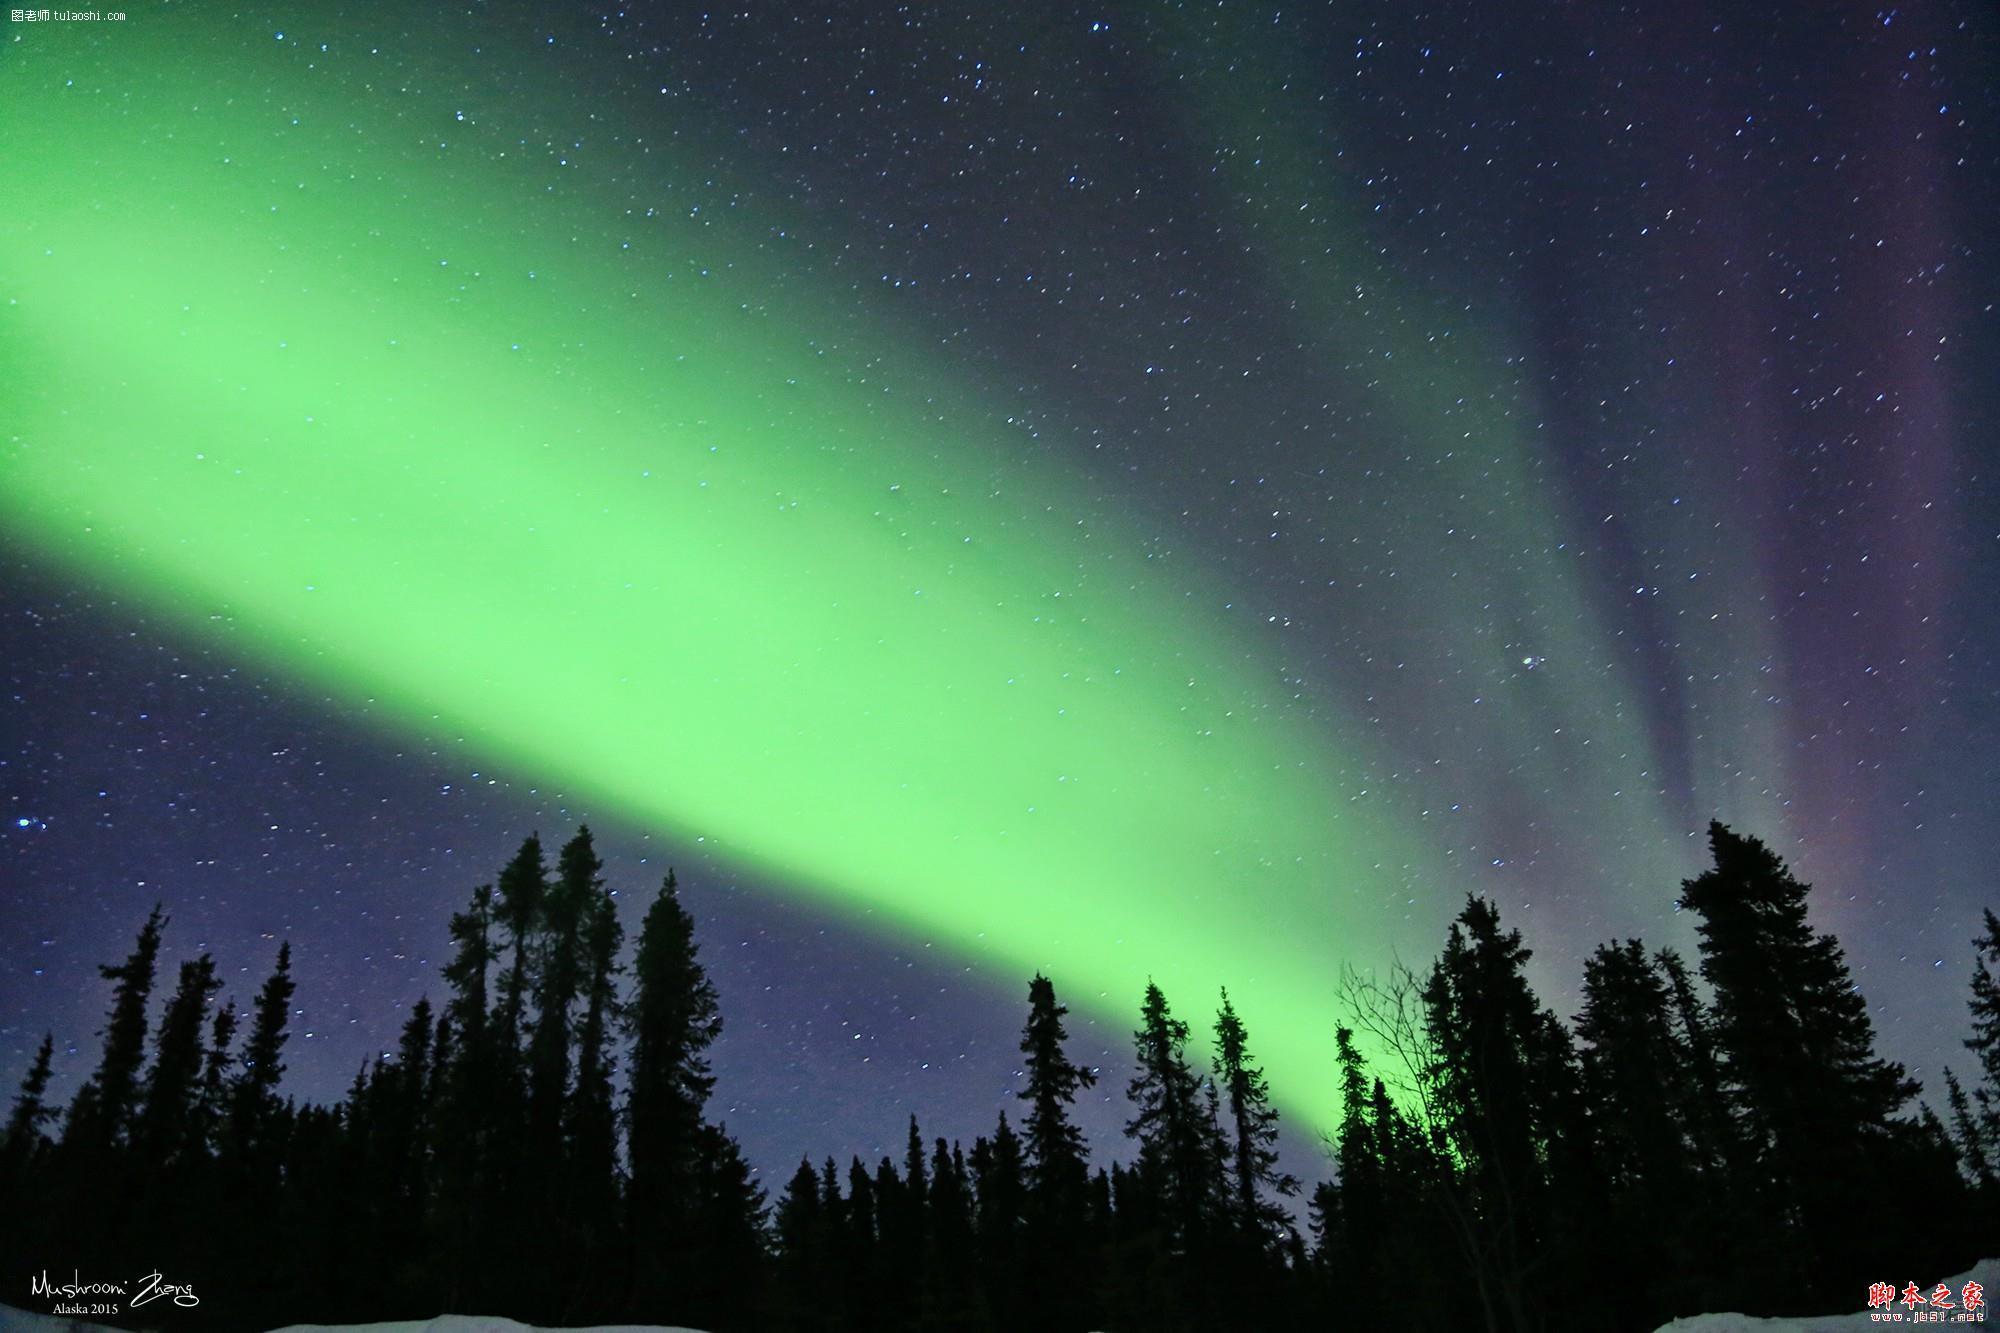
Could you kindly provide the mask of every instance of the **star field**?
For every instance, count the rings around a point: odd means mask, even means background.
[[[1474,5],[895,7],[361,16],[291,10],[135,14],[123,30],[11,25],[0,107],[80,134],[14,148],[0,164],[78,211],[18,230],[0,267],[9,391],[0,487],[6,706],[0,769],[0,1076],[12,1083],[51,1028],[71,1087],[92,1061],[104,1001],[93,966],[118,959],[156,898],[172,917],[163,965],[211,949],[242,1004],[289,937],[300,982],[289,1089],[333,1098],[437,980],[446,920],[527,834],[593,826],[632,929],[668,864],[676,867],[724,1002],[718,1107],[767,1176],[797,1157],[895,1152],[907,1117],[968,1140],[1008,1103],[1039,907],[930,921],[890,891],[973,898],[1003,880],[991,851],[918,880],[955,838],[993,849],[1078,808],[1092,833],[1036,844],[1106,882],[1137,854],[1110,814],[1198,824],[1204,786],[1163,742],[1105,752],[1119,737],[1200,736],[1237,841],[1159,894],[1195,940],[1218,912],[1298,969],[1428,959],[1467,890],[1490,895],[1527,938],[1543,998],[1570,1013],[1584,954],[1615,935],[1692,948],[1672,901],[1712,816],[1768,838],[1818,890],[1819,923],[1841,935],[1886,1048],[1936,1091],[1962,1037],[1970,939],[2000,854],[2000,492],[1996,492],[2000,21],[1979,4],[1529,10]],[[823,865],[782,844],[759,763],[836,802],[842,770],[775,748],[713,783],[745,794],[729,827],[625,767],[537,763],[521,700],[563,707],[555,656],[507,703],[319,662],[401,608],[344,587],[333,561],[261,605],[250,581],[377,503],[358,482],[225,573],[159,573],[233,515],[145,453],[153,416],[204,466],[255,470],[260,450],[339,473],[359,420],[393,433],[354,474],[522,532],[517,578],[584,541],[578,623],[523,627],[536,641],[598,635],[662,582],[646,525],[741,501],[743,543],[699,547],[716,625],[760,628],[688,648],[844,707],[851,752],[900,773],[899,702],[965,699],[967,735],[1055,737],[1004,710],[1080,706],[1063,671],[1101,651],[1126,700],[1076,767],[872,823]],[[1136,998],[1051,968],[1084,1056],[1108,1071],[1083,1119],[1100,1156],[1115,1151]],[[98,472],[58,489],[92,385],[140,404]],[[861,590],[876,566],[793,559],[848,531],[880,534],[902,606],[877,612]],[[394,548],[398,585],[442,588],[479,559],[442,543]],[[976,695],[954,653],[1008,597],[1004,660]],[[268,340],[148,369],[192,329],[253,328]],[[1274,1065],[1293,1170],[1319,1171],[1306,1114]],[[182,47],[231,80],[205,108],[167,57]],[[160,517],[115,519],[120,492],[181,497]],[[905,648],[872,676],[838,654],[875,639]],[[1192,955],[1120,960],[1231,986]],[[1244,1005],[1254,1047],[1304,1017]],[[954,794],[979,752],[911,771]],[[167,286],[180,266],[242,284],[196,295]],[[1214,990],[1168,987],[1202,1028]],[[120,218],[138,197],[163,205],[155,230]],[[467,643],[467,677],[513,649]],[[101,266],[64,268],[65,246],[99,245]],[[337,309],[354,355],[306,312]],[[1289,817],[1326,797],[1329,835]],[[657,429],[673,453],[615,451]]]

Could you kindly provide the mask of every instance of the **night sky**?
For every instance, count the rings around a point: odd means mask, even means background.
[[[0,55],[0,437],[0,1078],[10,1090],[50,1029],[65,1097],[94,1064],[111,963],[158,900],[170,915],[161,971],[212,950],[242,1007],[289,938],[299,984],[287,1090],[332,1100],[439,981],[447,920],[533,830],[553,845],[591,824],[630,933],[672,864],[724,1003],[716,1108],[770,1178],[807,1155],[899,1153],[907,1116],[967,1142],[1014,1100],[1027,977],[1043,967],[1073,1010],[1073,1050],[1106,1072],[1083,1118],[1101,1157],[1116,1150],[1140,986],[1152,974],[1202,1038],[1227,984],[1291,1123],[1286,1165],[1319,1176],[1341,965],[1426,964],[1469,890],[1524,932],[1542,996],[1568,1017],[1589,949],[1615,935],[1693,950],[1673,900],[1713,817],[1768,839],[1816,889],[1817,924],[1841,936],[1888,1053],[1937,1090],[1960,1049],[1978,909],[2000,905],[2000,315],[2000,12],[1971,1],[1906,7],[1478,4],[635,7],[631,12],[134,7],[125,21],[10,23]]]

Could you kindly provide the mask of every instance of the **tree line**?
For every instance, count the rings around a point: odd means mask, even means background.
[[[1808,890],[1762,842],[1713,824],[1710,869],[1682,885],[1678,904],[1698,919],[1699,963],[1631,939],[1602,945],[1584,962],[1581,1012],[1567,1025],[1538,1000],[1523,970],[1531,954],[1490,901],[1469,896],[1428,971],[1345,972],[1338,980],[1349,1022],[1327,1036],[1342,1091],[1324,1142],[1335,1171],[1306,1195],[1277,1162],[1278,1117],[1246,1023],[1224,992],[1203,1039],[1149,984],[1135,1029],[1125,1160],[1097,1169],[1071,1110],[1102,1073],[1067,1054],[1066,1010],[1047,976],[1029,982],[1019,1106],[966,1146],[909,1124],[902,1161],[802,1162],[773,1200],[709,1105],[721,1008],[670,871],[630,954],[587,827],[548,860],[535,836],[451,919],[444,1005],[415,1004],[394,1051],[366,1064],[337,1104],[301,1103],[280,1093],[294,986],[287,943],[247,1014],[215,1001],[222,984],[208,954],[185,963],[153,1019],[164,915],[155,907],[123,962],[99,969],[112,992],[98,1065],[65,1109],[48,1103],[54,1038],[43,1040],[0,1139],[0,1240],[10,1273],[200,1276],[199,1306],[158,1322],[227,1329],[494,1312],[539,1324],[662,1323],[729,1331],[1242,1329],[1394,1321],[1425,1329],[1649,1329],[1679,1313],[1855,1308],[1876,1279],[1934,1281],[1993,1251],[2000,1225],[2000,923],[1989,910],[1974,946],[1970,1089],[1946,1072],[1946,1120],[1915,1100],[1918,1084],[1875,1052],[1872,1022],[1837,941],[1807,921]]]

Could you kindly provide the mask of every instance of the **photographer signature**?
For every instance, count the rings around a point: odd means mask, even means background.
[[[54,1299],[73,1300],[97,1297],[127,1297],[125,1284],[107,1282],[84,1282],[74,1269],[69,1283],[56,1283],[45,1270],[38,1277],[31,1279],[31,1295]],[[193,1308],[200,1303],[191,1283],[166,1282],[161,1272],[155,1271],[137,1280],[136,1287],[127,1300],[127,1308],[135,1309],[163,1298],[182,1308]]]

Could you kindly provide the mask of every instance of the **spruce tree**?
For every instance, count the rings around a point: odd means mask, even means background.
[[[1090,1180],[1087,1192],[1087,1216],[1094,1246],[1101,1248],[1108,1238],[1113,1220],[1112,1185],[1110,1173],[1101,1166]]]
[[[527,935],[515,937],[516,965],[534,1005],[527,1025],[520,1147],[504,1151],[513,1180],[507,1189],[512,1234],[502,1244],[523,1307],[543,1322],[577,1322],[580,1316],[573,1306],[588,1242],[571,1205],[574,1166],[570,1158],[578,1004],[585,980],[585,929],[594,900],[604,892],[590,830],[583,827],[561,849],[553,882],[540,877],[540,840],[532,838],[501,877],[502,901]],[[518,1280],[531,1272],[539,1279],[532,1291]],[[517,919],[531,901],[535,908],[524,922]],[[530,1257],[546,1261],[546,1267],[530,1267]]]
[[[1336,1054],[1341,1073],[1341,1111],[1336,1137],[1337,1184],[1315,1194],[1316,1241],[1325,1267],[1368,1290],[1388,1278],[1377,1259],[1388,1228],[1390,1201],[1386,1198],[1382,1156],[1375,1136],[1373,1091],[1366,1065],[1355,1044],[1353,1029],[1341,1025],[1335,1030]]]
[[[1102,1263],[1101,1303],[1105,1313],[1104,1327],[1119,1328],[1178,1329],[1186,1323],[1183,1295],[1188,1286],[1198,1286],[1205,1275],[1191,1273],[1188,1255],[1173,1246],[1154,1172],[1138,1164],[1113,1163],[1109,1175],[1110,1210]]]
[[[1215,1026],[1214,1065],[1218,1084],[1226,1101],[1226,1127],[1230,1143],[1230,1170],[1233,1189],[1232,1209],[1237,1229],[1263,1249],[1281,1237],[1288,1226],[1284,1207],[1265,1193],[1284,1198],[1298,1193],[1298,1179],[1277,1169],[1278,1112],[1271,1103],[1267,1079],[1250,1057],[1247,1031],[1224,989]]]
[[[63,1146],[90,1153],[123,1143],[134,1109],[148,1026],[147,1009],[156,975],[157,959],[165,920],[157,903],[141,929],[133,951],[121,965],[99,967],[101,977],[116,984],[104,1036],[103,1054],[98,1067],[71,1106]]]
[[[928,1198],[928,1185],[925,1148],[914,1112],[909,1119],[905,1157],[904,1180],[914,1206],[920,1210],[926,1203]]]
[[[428,1099],[434,1054],[433,1010],[428,997],[420,997],[406,1020],[399,1039],[396,1062],[387,1081],[386,1096],[389,1195],[404,1215],[420,1214],[429,1196],[430,1148],[432,1141],[429,1122],[434,1110]]]
[[[505,930],[512,959],[502,979],[498,1013],[498,1042],[504,1059],[511,1065],[518,1057],[525,1028],[527,1002],[533,980],[531,969],[541,928],[544,900],[548,892],[548,870],[538,835],[530,834],[498,877],[498,898],[493,907],[493,920]]]
[[[1324,1283],[1342,1270],[1339,1260],[1344,1247],[1343,1190],[1339,1180],[1324,1180],[1315,1183],[1307,1196],[1308,1231],[1311,1244],[1311,1261],[1318,1276]]]
[[[1381,1077],[1373,1077],[1368,1094],[1365,1142],[1369,1145],[1379,1209],[1365,1217],[1358,1209],[1346,1221],[1350,1235],[1367,1239],[1360,1251],[1373,1259],[1378,1280],[1389,1280],[1409,1295],[1405,1315],[1414,1328],[1468,1328],[1477,1317],[1491,1330],[1510,1326],[1493,1272],[1494,1255],[1463,1166],[1443,1125],[1422,1109],[1407,1114],[1398,1107]]]
[[[276,1092],[284,1071],[282,1052],[287,1041],[290,1006],[296,987],[290,973],[290,946],[282,941],[274,969],[260,991],[253,1011],[251,1031],[244,1050],[243,1063],[235,1078],[229,1096],[229,1148],[240,1169],[269,1173],[277,1165],[268,1152],[274,1139],[272,1128],[281,1106]]]
[[[841,1193],[837,1168],[830,1154],[823,1162],[820,1173],[822,1214],[834,1222],[844,1231],[847,1210],[844,1197]]]
[[[774,1238],[778,1268],[778,1315],[780,1327],[788,1329],[823,1328],[832,1282],[832,1258],[826,1232],[819,1177],[808,1159],[802,1158],[798,1168],[790,1179],[775,1209]]]
[[[1019,1096],[1030,1105],[1024,1122],[1027,1178],[1031,1192],[1051,1208],[1078,1208],[1087,1174],[1083,1133],[1068,1117],[1079,1091],[1095,1085],[1095,1072],[1071,1061],[1064,1048],[1066,1007],[1058,1004],[1051,980],[1038,972],[1029,986],[1029,1014],[1019,1046],[1025,1058],[1027,1081]]]
[[[1952,1134],[1967,1171],[1975,1183],[1985,1190],[1995,1189],[1996,1180],[1987,1146],[1988,1139],[1972,1109],[1964,1089],[1953,1071],[1948,1066],[1944,1071],[1947,1088],[1947,1104],[1951,1117]]]
[[[44,1128],[55,1116],[46,1099],[52,1074],[53,1034],[46,1034],[13,1102],[0,1152],[0,1257],[25,1257],[31,1238],[46,1246],[61,1234],[52,1223],[67,1218],[49,1216],[54,1210],[41,1206],[50,1183],[44,1174],[51,1145]]]
[[[935,1139],[930,1164],[928,1192],[930,1228],[935,1251],[924,1298],[927,1325],[944,1328],[978,1327],[981,1322],[975,1313],[983,1308],[983,1295],[977,1280],[971,1191],[964,1154],[941,1137]]]
[[[980,1269],[985,1282],[985,1302],[1001,1328],[1025,1325],[1031,1308],[1026,1287],[1025,1219],[1027,1200],[1026,1166],[1023,1142],[1002,1109],[992,1139],[977,1138],[970,1155],[975,1203],[974,1216]]]
[[[537,948],[534,952],[536,1016],[529,1045],[528,1070],[530,1160],[541,1164],[538,1192],[545,1207],[555,1207],[564,1168],[563,1121],[570,1093],[573,1062],[575,1007],[584,984],[586,924],[604,888],[590,830],[584,826],[559,852],[557,878],[542,897]]]
[[[808,1250],[812,1242],[814,1230],[822,1214],[819,1177],[808,1158],[802,1158],[799,1166],[790,1179],[776,1209],[775,1219],[776,1239],[781,1255],[801,1254]]]
[[[1689,1080],[1686,1122],[1693,1167],[1712,1178],[1725,1169],[1733,1168],[1741,1159],[1741,1145],[1732,1115],[1711,1013],[1698,996],[1685,961],[1672,949],[1661,949],[1653,958],[1670,990],[1677,1039],[1686,1055]]]
[[[491,1081],[485,1076],[493,1064],[489,1002],[489,976],[497,955],[492,935],[496,909],[492,885],[479,885],[465,911],[453,914],[449,924],[449,935],[453,945],[453,955],[442,973],[453,994],[444,1011],[457,1035],[456,1066],[470,1075],[475,1069],[481,1074],[476,1087],[466,1090],[476,1095],[484,1092]]]
[[[1973,1035],[1963,1043],[1976,1057],[1979,1073],[1971,1095],[1976,1109],[1970,1118],[1977,1131],[1976,1138],[1986,1155],[2000,1155],[2000,981],[1992,969],[2000,964],[2000,920],[1990,908],[1983,912],[1984,933],[1974,939],[1975,963],[1969,1003]]]
[[[43,1128],[57,1115],[48,1102],[48,1089],[56,1047],[55,1033],[47,1033],[34,1054],[6,1122],[6,1139],[0,1142],[0,1255],[24,1255],[31,1236],[45,1245],[59,1238],[55,1223],[66,1220],[34,1207],[49,1186],[44,1175],[51,1145]]]
[[[1657,971],[1640,940],[1602,945],[1584,962],[1583,1007],[1577,1020],[1582,1076],[1610,1185],[1649,1202],[1646,1212],[1663,1201],[1681,1199],[1691,1187],[1690,1135],[1684,1119],[1693,1081],[1690,1054],[1672,1019],[1672,999],[1666,979]]]
[[[503,1207],[496,1179],[506,1176],[497,1148],[495,1102],[501,1095],[505,1064],[490,1003],[491,974],[498,956],[494,934],[497,907],[493,886],[477,886],[466,909],[451,916],[448,929],[453,951],[442,972],[451,994],[442,1014],[455,1035],[450,1053],[439,1051],[439,1092],[433,1121],[437,1153],[438,1291],[443,1309],[461,1308],[463,1293],[495,1288],[487,1271],[495,1248],[490,1239]]]
[[[382,1318],[388,1274],[366,1285],[351,1283],[350,1275],[380,1261],[370,1235],[369,1205],[345,1125],[346,1105],[299,1107],[287,1136],[284,1186],[270,1212],[259,1216],[258,1230],[275,1233],[277,1243],[267,1246],[276,1263],[275,1272],[251,1274],[203,1293],[202,1314],[216,1304],[215,1325],[266,1328],[313,1320]],[[230,1227],[218,1225],[233,1250],[242,1245]],[[226,1325],[218,1316],[226,1312],[231,1316]]]
[[[440,1010],[436,1015],[433,1033],[430,1069],[425,1094],[435,1116],[436,1108],[441,1107],[456,1053],[456,1032],[448,1012]]]
[[[1544,1248],[1556,1237],[1552,1165],[1578,1145],[1564,1144],[1573,1058],[1566,1032],[1536,998],[1523,972],[1530,955],[1517,931],[1501,931],[1497,910],[1489,901],[1469,896],[1424,987],[1425,1028],[1434,1059],[1427,1073],[1435,1102],[1436,1126],[1463,1167],[1470,1258],[1482,1267],[1481,1277],[1500,1316],[1513,1327],[1525,1328],[1543,1321],[1543,1286],[1533,1281],[1533,1271],[1551,1261]]]
[[[1807,917],[1809,891],[1761,841],[1712,822],[1708,833],[1714,866],[1682,886],[1681,904],[1698,915],[1702,973],[1714,992],[1714,1033],[1750,1155],[1747,1185],[1801,1242],[1793,1258],[1802,1276],[1831,1293],[1845,1274],[1868,1257],[1845,1217],[1845,1201],[1864,1195],[1915,1127],[1898,1127],[1892,1118],[1917,1090],[1902,1068],[1875,1055],[1872,1023],[1837,940],[1812,928]]]
[[[210,1035],[196,1106],[196,1131],[202,1148],[209,1153],[219,1151],[234,1061],[232,1049],[240,1016],[232,999],[217,1010],[211,1024]]]
[[[1594,1209],[1593,1267],[1621,1284],[1635,1316],[1661,1321],[1700,1305],[1703,1293],[1716,1293],[1727,1255],[1714,1254],[1711,1243],[1729,1220],[1708,1204],[1728,1190],[1721,1173],[1704,1173],[1695,1123],[1703,1097],[1692,1051],[1675,1012],[1678,1003],[1669,977],[1638,940],[1600,946],[1584,964],[1583,1007],[1577,1021],[1583,1093],[1603,1197]]]
[[[579,1033],[577,1072],[567,1128],[567,1212],[576,1221],[584,1254],[597,1257],[587,1262],[588,1270],[601,1273],[611,1259],[607,1252],[618,1224],[617,1128],[612,1085],[615,1064],[609,1046],[609,1031],[620,1014],[616,990],[617,956],[623,937],[613,896],[599,891],[590,903],[583,942],[587,968]],[[610,1309],[601,1303],[588,1310],[572,1309],[574,1318]],[[599,1283],[590,1286],[594,1293],[609,1284]]]
[[[296,1117],[277,1092],[285,1069],[283,1058],[294,992],[289,942],[281,942],[273,970],[257,993],[241,1058],[220,1094],[225,1107],[216,1160],[215,1194],[221,1214],[232,1217],[276,1218],[294,1200],[290,1137]],[[252,1323],[297,1282],[297,1248],[288,1248],[287,1229],[273,1225],[239,1229],[237,1259],[246,1275],[241,1285],[220,1298],[215,1318],[232,1323]],[[345,1192],[357,1191],[360,1182],[352,1172],[333,1177]]]
[[[625,1018],[631,1042],[628,1108],[632,1194],[636,1214],[671,1200],[678,1184],[690,1176],[696,1155],[695,1132],[714,1084],[706,1052],[723,1029],[715,989],[699,961],[692,920],[679,901],[677,880],[671,870],[643,922],[635,960],[635,993]]]
[[[1188,1024],[1173,1017],[1168,1002],[1157,984],[1149,982],[1142,1001],[1141,1026],[1134,1032],[1138,1070],[1128,1087],[1128,1096],[1137,1110],[1125,1129],[1140,1144],[1136,1167],[1158,1204],[1171,1250],[1189,1256],[1202,1248],[1213,1234],[1224,1192],[1221,1148],[1214,1131],[1202,1081],[1185,1058]]]
[[[47,1032],[14,1100],[7,1126],[4,1148],[0,1148],[0,1189],[11,1189],[24,1165],[48,1146],[44,1128],[54,1117],[54,1110],[44,1101],[52,1074],[53,1035]]]
[[[1983,912],[1984,932],[1972,940],[1975,954],[1969,1005],[1973,1035],[1963,1043],[1974,1054],[1977,1066],[1970,1094],[1949,1067],[1944,1070],[1950,1126],[1944,1137],[1955,1153],[1959,1166],[1972,1187],[1964,1201],[1961,1231],[1984,1251],[1990,1236],[2000,1231],[2000,979],[1996,979],[1992,966],[2000,964],[2000,921],[1990,909]]]
[[[893,1162],[886,1155],[879,1160],[873,1177],[879,1239],[876,1276],[879,1293],[876,1317],[885,1331],[909,1328],[917,1316],[926,1263],[926,1238],[921,1198],[897,1171]]]
[[[703,1113],[714,1083],[706,1053],[723,1028],[716,992],[699,961],[692,920],[679,900],[672,870],[643,920],[634,962],[634,992],[624,1017],[630,1041],[627,1100],[628,1240],[632,1248],[635,1313],[672,1323],[675,1286],[684,1284],[695,1250],[694,1222],[706,1160],[713,1146],[703,1133]]]
[[[1025,1280],[1034,1305],[1029,1316],[1037,1326],[1056,1330],[1082,1328],[1087,1322],[1093,1257],[1088,1236],[1087,1205],[1088,1171],[1083,1134],[1069,1116],[1079,1092],[1096,1084],[1095,1072],[1072,1061],[1065,1050],[1067,1009],[1058,1002],[1051,980],[1038,972],[1029,984],[1029,1012],[1019,1047],[1025,1058],[1026,1081],[1018,1096],[1029,1105],[1023,1124],[1026,1182],[1024,1252],[1029,1271]]]
[[[204,1060],[202,1037],[210,999],[221,986],[212,957],[206,954],[181,964],[176,990],[170,998],[156,1037],[154,1060],[146,1080],[144,1101],[135,1127],[134,1140],[153,1170],[176,1167],[190,1147],[198,1154],[204,1146],[198,1136],[197,1103]]]
[[[380,1275],[380,1308],[402,1314],[435,1307],[443,1284],[434,1270],[427,1244],[431,1199],[432,1107],[428,1099],[434,1055],[432,1007],[426,996],[413,1006],[402,1027],[393,1059],[378,1057],[365,1084],[353,1099],[351,1178],[362,1196],[356,1211],[367,1219],[363,1236],[356,1238],[371,1257],[367,1269]]]
[[[858,1156],[853,1156],[848,1169],[845,1217],[850,1243],[847,1259],[848,1271],[865,1286],[872,1288],[876,1246],[879,1238],[877,1196],[873,1179]]]
[[[692,1229],[699,1242],[691,1257],[687,1295],[694,1325],[727,1333],[757,1326],[766,1278],[768,1236],[766,1197],[740,1147],[723,1126],[703,1123],[698,1130],[701,1141],[697,1156],[696,1195],[691,1208]]]

